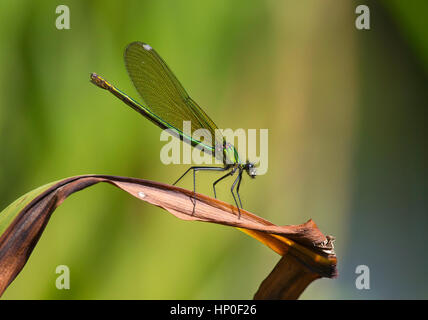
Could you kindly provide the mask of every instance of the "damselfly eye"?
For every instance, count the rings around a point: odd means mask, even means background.
[[[249,172],[250,176],[255,177],[257,173],[257,172],[256,168],[253,167],[249,169]]]
[[[256,174],[257,174],[256,171],[255,165],[253,163],[247,162],[246,166],[246,170],[249,176],[253,178],[255,178]]]

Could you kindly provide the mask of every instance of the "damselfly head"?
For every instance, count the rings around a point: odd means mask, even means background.
[[[245,169],[247,173],[251,178],[255,178],[257,174],[256,172],[256,168],[254,164],[248,161],[247,162],[245,165]]]

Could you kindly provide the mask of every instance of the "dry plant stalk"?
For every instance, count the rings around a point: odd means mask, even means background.
[[[219,200],[181,188],[157,182],[133,178],[102,175],[83,175],[65,179],[53,184],[32,199],[28,199],[28,194],[23,196],[2,212],[14,210],[14,206],[18,208],[16,214],[11,222],[0,236],[0,296],[19,273],[26,263],[45,228],[53,211],[71,194],[100,182],[107,182],[125,191],[139,199],[162,208],[181,219],[215,223],[235,227],[263,243],[283,257],[268,276],[263,282],[253,298],[257,299],[297,299],[304,290],[313,280],[323,277],[334,278],[337,274],[336,265],[337,261],[332,242],[333,238],[329,236],[324,236],[311,219],[302,225],[290,226],[278,226],[245,210],[241,209],[241,219],[237,218],[238,208]],[[25,200],[29,202],[23,208],[19,208],[19,204]],[[191,197],[196,198],[196,206],[194,212]]]

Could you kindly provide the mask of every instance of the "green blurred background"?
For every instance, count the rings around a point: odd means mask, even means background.
[[[246,209],[279,225],[302,223],[312,217],[324,233],[336,236],[339,278],[316,280],[302,295],[302,299],[327,299],[428,298],[426,245],[428,224],[427,207],[427,137],[428,5],[426,1],[210,1],[1,1],[0,9],[0,210],[24,193],[46,183],[70,176],[89,173],[129,176],[171,183],[187,166],[163,165],[158,156],[164,143],[159,141],[160,130],[109,94],[90,84],[88,75],[95,71],[132,96],[139,99],[124,69],[123,50],[127,44],[137,40],[147,42],[159,52],[192,96],[222,128],[269,128],[269,171],[252,182],[245,175],[241,193]],[[25,268],[4,294],[5,299],[250,299],[280,257],[248,236],[231,228],[194,222],[184,222],[109,185],[100,184],[73,195],[57,209]],[[366,3],[371,11],[371,31],[360,31],[355,28],[355,7]],[[71,30],[57,30],[55,8],[61,4],[69,5],[71,13]],[[70,290],[56,290],[55,267],[66,264],[71,270]],[[370,290],[357,290],[355,269],[359,264],[370,267]],[[211,195],[210,181],[219,175],[199,174],[199,191]],[[218,195],[225,201],[233,202],[226,182]],[[190,176],[181,186],[192,188]]]

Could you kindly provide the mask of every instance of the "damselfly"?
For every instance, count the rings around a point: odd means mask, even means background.
[[[199,147],[206,152],[216,157],[220,156],[224,166],[192,166],[181,175],[174,184],[178,183],[188,172],[193,171],[193,191],[196,192],[196,171],[226,171],[228,172],[213,183],[214,196],[216,197],[216,184],[231,175],[238,174],[231,187],[231,192],[238,210],[238,217],[240,217],[241,200],[239,191],[244,170],[253,179],[256,175],[256,168],[250,161],[242,162],[235,147],[220,134],[217,126],[211,119],[186,92],[183,87],[164,61],[150,45],[140,42],[133,42],[127,46],[124,56],[126,68],[131,79],[142,100],[143,104],[141,104],[117,88],[95,73],[91,73],[91,82],[99,87],[107,90],[152,122],[163,129],[168,129],[176,134],[179,138],[195,147]],[[190,121],[192,131],[199,129],[206,129],[210,134],[211,140],[200,141],[185,134],[182,129],[184,121]],[[196,201],[192,199],[194,205],[193,210],[195,210]]]

